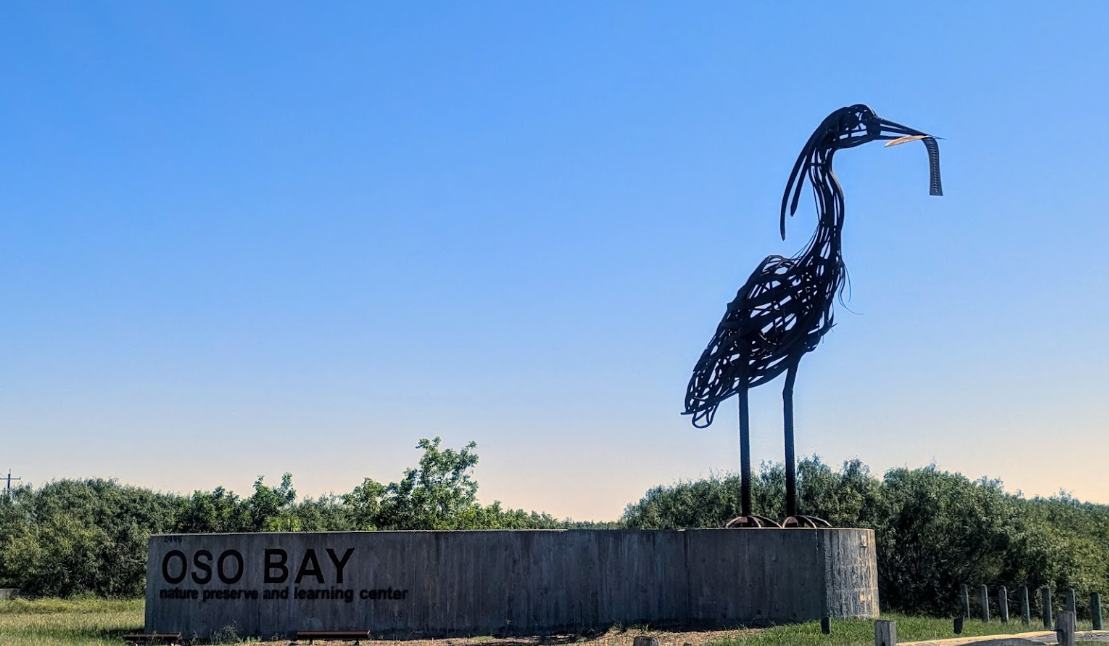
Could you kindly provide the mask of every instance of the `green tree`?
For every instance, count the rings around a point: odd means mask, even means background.
[[[175,519],[174,526],[174,533],[225,533],[250,531],[252,522],[249,511],[244,502],[235,494],[226,490],[221,486],[210,492],[197,491],[183,503]]]
[[[478,461],[475,442],[470,442],[460,451],[441,449],[441,437],[430,440],[421,438],[416,447],[424,451],[416,468],[405,469],[403,479],[385,486],[376,525],[382,529],[451,529],[457,526],[459,516],[472,511],[476,504],[477,482],[473,480],[472,471]]]
[[[342,504],[344,505],[350,526],[354,529],[367,530],[377,529],[377,525],[381,511],[382,501],[387,487],[368,477],[351,492],[342,496]]]
[[[349,531],[357,528],[351,521],[350,515],[344,505],[342,496],[329,494],[320,496],[314,500],[306,499],[293,506],[287,513],[290,519],[290,526],[295,527],[297,531]]]
[[[31,594],[67,595],[93,593],[105,596],[135,596],[142,591],[147,539],[152,532],[164,532],[172,527],[173,517],[180,504],[179,497],[121,485],[111,480],[57,480],[37,489],[21,488],[0,504],[0,522],[6,527],[0,537],[0,579]]]
[[[97,578],[102,566],[97,549],[103,540],[102,533],[95,527],[82,522],[79,518],[60,513],[51,513],[32,524],[24,527],[8,541],[4,564],[15,577],[17,586],[35,595],[66,596],[91,592],[109,592],[98,590]]]
[[[894,469],[886,474],[884,485],[884,506],[879,517],[871,521],[877,528],[879,575],[882,597],[888,606],[940,614],[950,613],[955,603],[955,591],[960,583],[994,583],[1007,558],[1014,539],[1021,527],[1018,509],[1004,493],[998,481],[981,480],[973,483],[962,475],[940,472],[934,465],[923,469]]]
[[[34,495],[33,489],[28,485],[22,485],[12,490],[5,495],[0,495],[0,587],[19,587],[15,576],[13,567],[7,563],[14,539],[23,534],[32,523],[30,512],[31,507],[28,502]]]
[[[267,487],[264,483],[264,476],[259,476],[255,482],[253,495],[245,501],[245,506],[250,519],[250,531],[298,531],[292,511],[296,500],[296,492],[292,485],[292,474],[286,473],[282,475],[281,484],[275,487]]]

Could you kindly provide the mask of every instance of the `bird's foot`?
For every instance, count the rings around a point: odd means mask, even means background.
[[[781,527],[786,528],[830,528],[831,526],[829,522],[818,517],[803,515],[795,515],[787,518],[783,521]]]
[[[728,521],[725,526],[727,528],[779,528],[781,527],[775,520],[762,516],[751,514],[739,516]]]

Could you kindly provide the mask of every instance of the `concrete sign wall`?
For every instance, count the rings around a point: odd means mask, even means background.
[[[852,529],[727,530],[711,529],[682,531],[593,530],[546,531],[368,532],[161,535],[150,538],[146,600],[146,631],[201,636],[231,626],[241,636],[286,636],[298,630],[370,630],[376,635],[404,637],[500,634],[535,634],[605,628],[615,623],[660,626],[735,626],[815,620],[826,614],[835,617],[875,617],[879,613],[873,531]]]

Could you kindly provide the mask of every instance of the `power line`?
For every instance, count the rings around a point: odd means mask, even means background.
[[[7,475],[7,481],[6,485],[5,492],[6,493],[10,494],[11,489],[13,480],[19,481],[23,479],[20,477],[12,477],[12,472],[10,468]]]

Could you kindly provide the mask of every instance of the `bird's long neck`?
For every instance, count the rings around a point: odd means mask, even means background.
[[[844,279],[845,267],[842,256],[842,232],[844,220],[844,199],[842,189],[832,170],[832,161],[835,150],[834,149],[820,152],[808,170],[809,179],[813,188],[817,212],[817,228],[809,242],[798,258],[806,264],[810,263],[819,268],[819,272],[827,280],[832,280],[837,290],[841,287]]]

